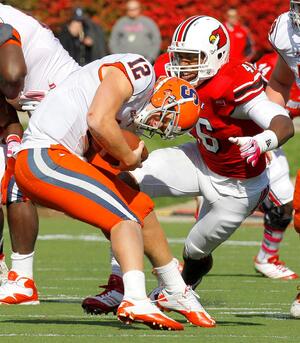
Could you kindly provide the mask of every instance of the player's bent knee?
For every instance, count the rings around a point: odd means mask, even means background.
[[[184,248],[184,252],[183,254],[185,258],[189,258],[195,260],[199,260],[210,254],[210,251],[204,251],[199,248],[191,241],[187,238],[185,244]]]
[[[293,209],[292,207],[292,203],[288,203],[280,206],[275,206],[274,204],[268,205],[264,205],[263,207],[264,213],[265,211],[264,221],[267,226],[281,230],[285,230],[292,220],[292,213]]]

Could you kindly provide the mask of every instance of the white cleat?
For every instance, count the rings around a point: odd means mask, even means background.
[[[292,304],[290,311],[291,316],[295,318],[300,318],[300,293],[298,293],[296,297],[296,298]]]
[[[29,278],[20,276],[14,271],[10,271],[8,274],[7,280],[4,281],[0,288],[0,305],[35,305],[39,304],[37,289],[33,280]]]
[[[299,276],[285,265],[285,263],[279,260],[279,256],[278,255],[274,255],[274,256],[269,257],[267,261],[265,262],[261,262],[257,260],[257,258],[254,259],[254,264],[255,270],[263,275],[272,279],[281,279],[286,280],[297,279]]]
[[[157,288],[153,290],[150,294],[150,299],[156,302],[159,307],[166,311],[174,311],[179,313],[186,317],[189,322],[194,325],[208,328],[215,327],[216,323],[214,319],[208,314],[198,300],[199,296],[188,286],[184,292],[169,294],[165,289],[161,288]]]
[[[153,329],[160,330],[160,329],[167,330],[183,330],[184,328],[182,324],[170,318],[164,314],[151,302],[149,298],[142,300],[135,300],[127,298],[122,300],[121,304],[118,308],[117,313],[118,319],[126,324],[130,324],[133,322],[143,323]]]

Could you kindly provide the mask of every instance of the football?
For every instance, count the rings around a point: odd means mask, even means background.
[[[123,129],[121,129],[122,131],[123,136],[131,149],[134,150],[138,147],[139,143],[141,140],[136,134],[130,131]],[[119,161],[109,154],[107,153],[100,157],[102,157],[102,159],[109,163],[109,164],[114,166],[119,164]],[[146,147],[147,146],[145,146],[142,153],[142,161],[144,161],[147,159],[148,155],[148,151]]]

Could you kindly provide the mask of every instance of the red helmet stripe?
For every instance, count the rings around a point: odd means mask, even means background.
[[[182,41],[184,36],[185,39],[185,33],[191,24],[199,18],[202,16],[193,16],[189,18],[180,25],[177,32],[176,31],[175,41]]]

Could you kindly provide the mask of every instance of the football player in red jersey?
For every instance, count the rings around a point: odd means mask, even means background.
[[[139,185],[141,190],[152,197],[165,196],[203,196],[203,202],[199,217],[187,237],[183,251],[184,265],[182,273],[186,283],[195,288],[212,266],[212,252],[222,243],[229,238],[241,224],[263,200],[267,194],[269,181],[266,172],[265,152],[275,148],[287,141],[294,133],[292,121],[284,108],[268,100],[265,94],[261,74],[249,63],[234,63],[229,61],[229,53],[230,47],[228,33],[222,24],[216,19],[206,16],[193,16],[182,22],[175,31],[169,48],[170,64],[165,68],[170,75],[181,77],[195,86],[201,103],[201,110],[198,122],[192,133],[196,141],[176,147],[161,149],[152,152],[142,168],[131,173]],[[151,294],[157,299],[159,305],[167,309],[173,303],[170,296],[165,291]],[[100,313],[103,302],[109,303],[109,293],[99,295],[98,300],[99,305],[96,312]],[[156,70],[165,70],[156,66]]]

